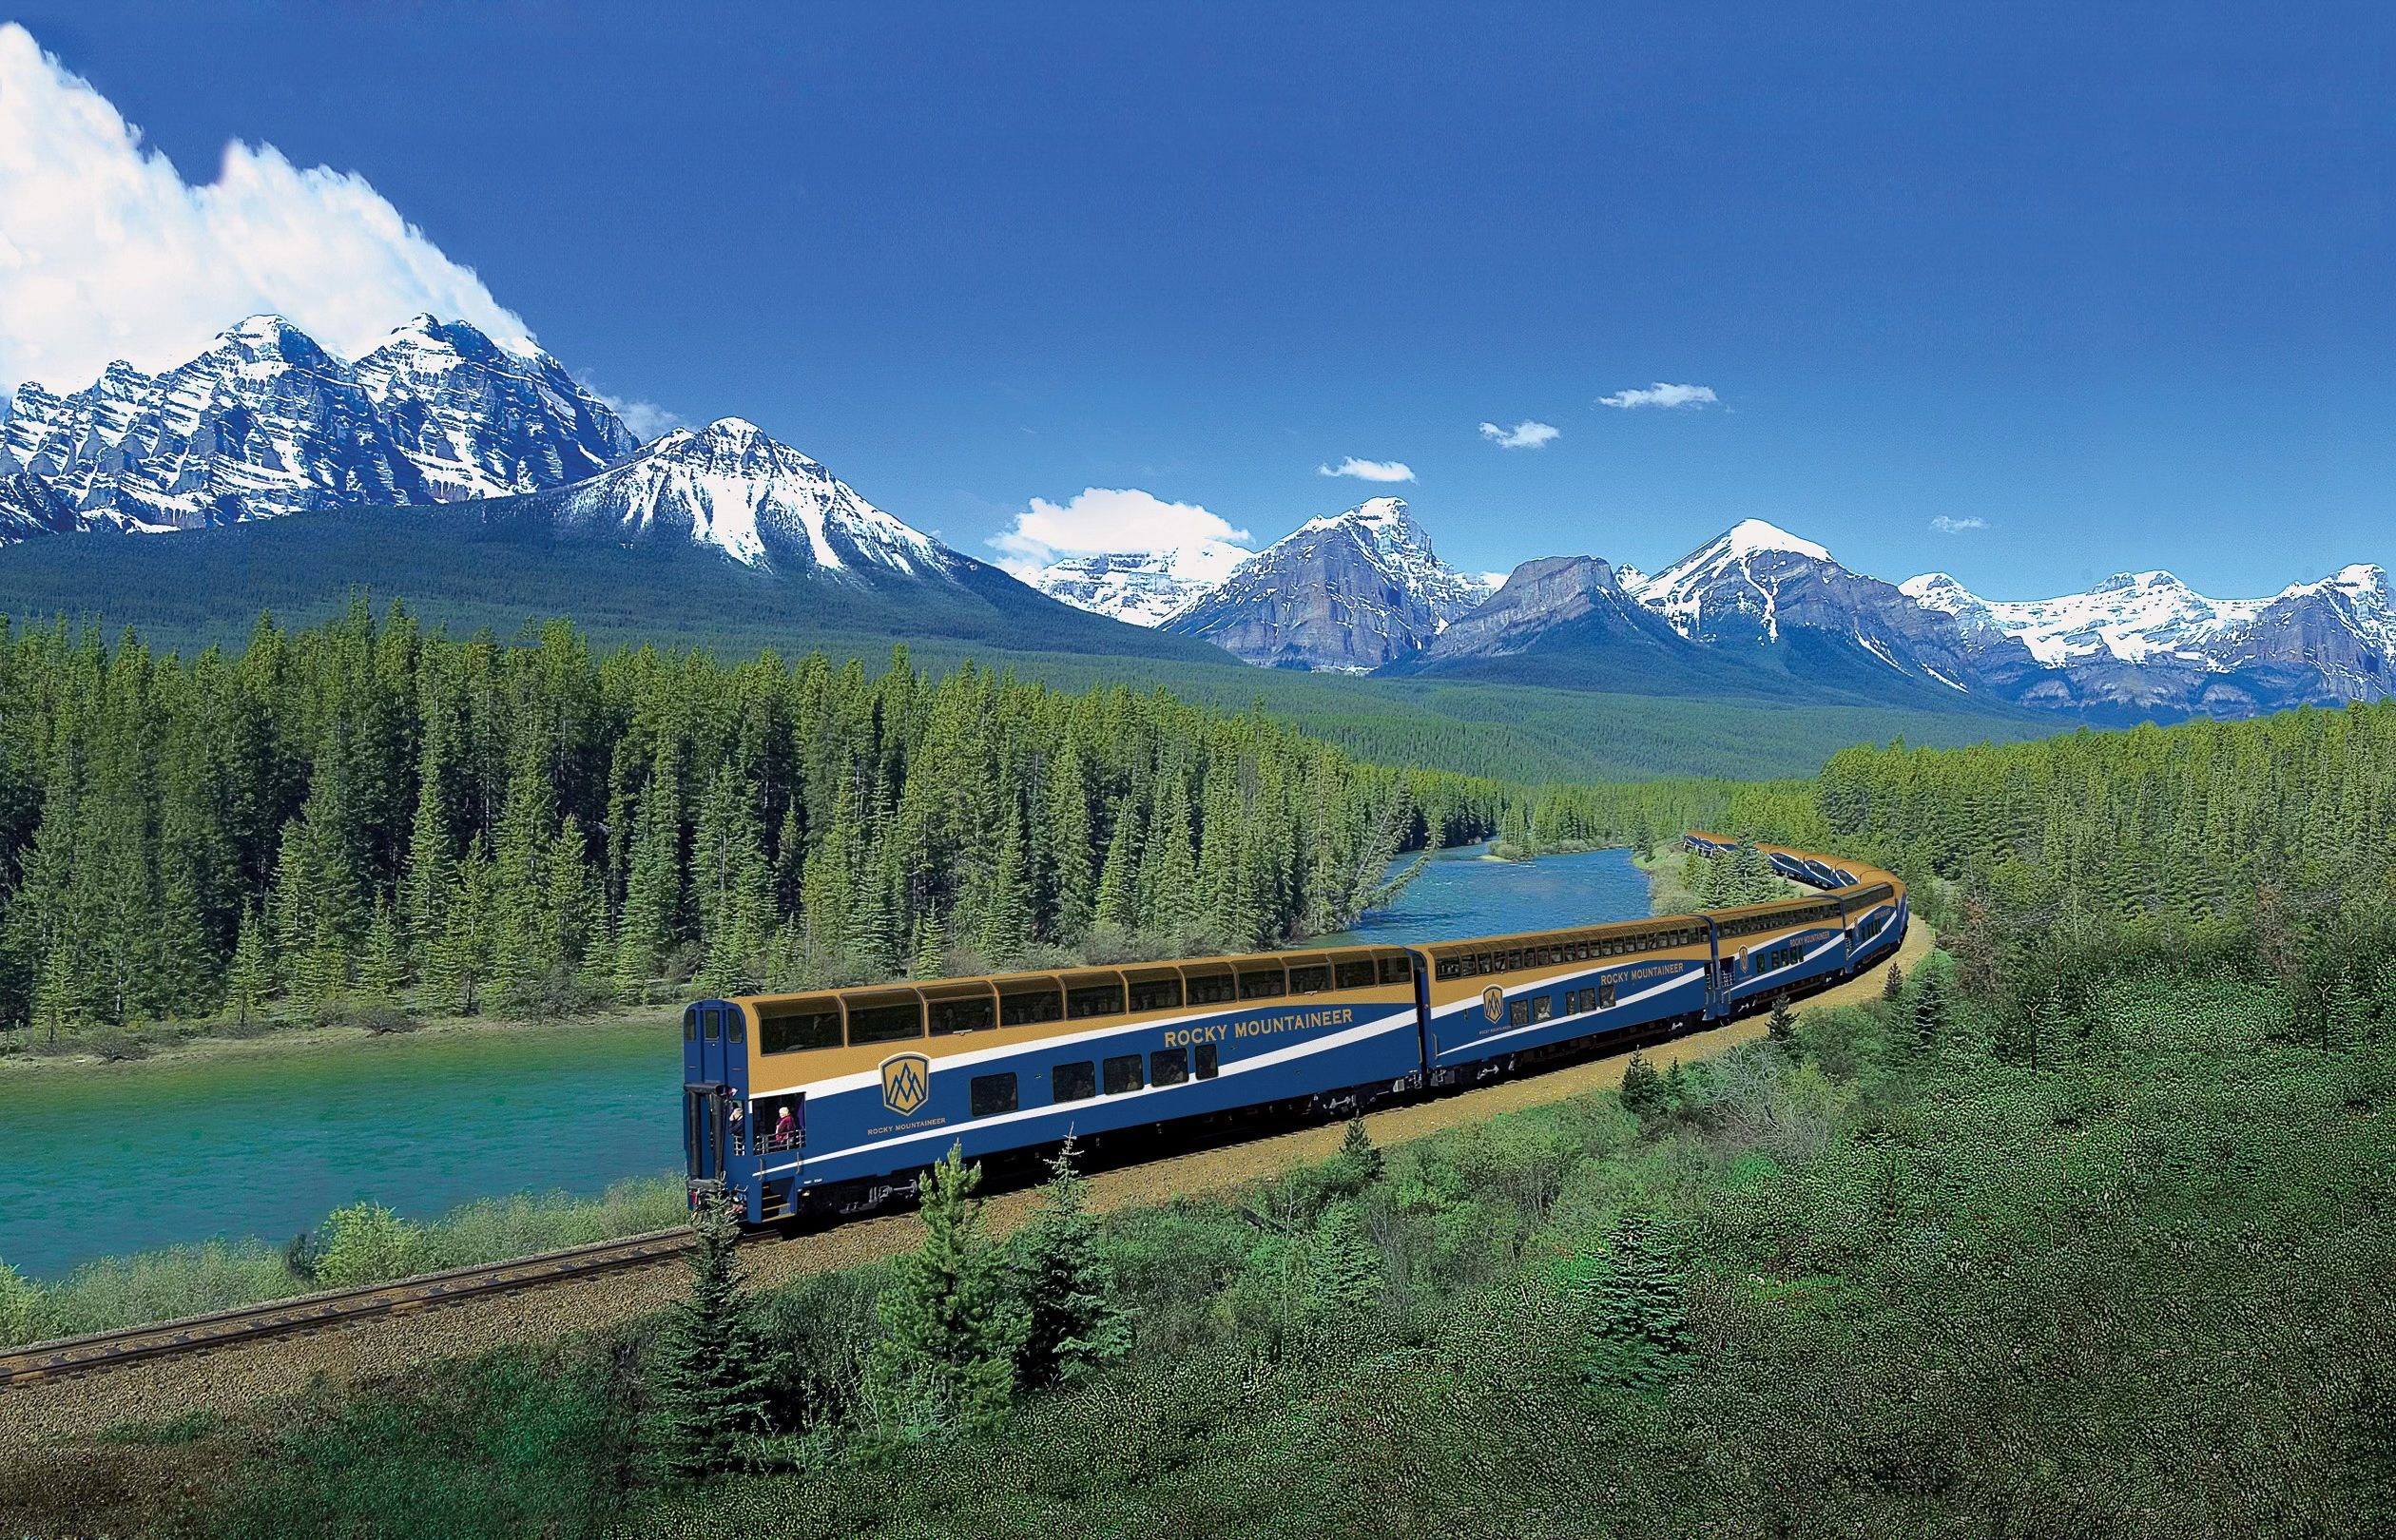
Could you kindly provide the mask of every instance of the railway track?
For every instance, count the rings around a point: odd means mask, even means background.
[[[458,1268],[401,1280],[250,1305],[198,1317],[35,1344],[0,1354],[0,1390],[151,1359],[194,1354],[378,1318],[400,1316],[450,1303],[654,1263],[679,1257],[693,1244],[688,1229],[675,1228],[613,1241],[594,1242],[508,1261]]]

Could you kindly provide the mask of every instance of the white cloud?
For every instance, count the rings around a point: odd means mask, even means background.
[[[1411,468],[1401,462],[1366,460],[1348,455],[1336,468],[1327,464],[1318,466],[1318,474],[1330,477],[1349,477],[1380,483],[1412,482],[1417,478]]]
[[[1657,408],[1693,410],[1719,403],[1719,398],[1712,388],[1701,385],[1657,382],[1646,389],[1626,389],[1598,398],[1597,404],[1617,409]]]
[[[684,415],[669,409],[648,401],[635,398],[621,398],[601,390],[587,378],[579,382],[600,398],[636,436],[645,441],[653,439],[677,428],[690,425]]]
[[[1934,531],[1949,534],[1989,529],[1987,521],[1977,516],[1965,517],[1961,519],[1940,514],[1930,519],[1928,527]]]
[[[144,150],[140,132],[85,81],[45,53],[21,25],[0,25],[0,390],[32,378],[61,391],[83,387],[118,356],[150,372],[189,359],[219,332],[254,313],[279,312],[334,353],[353,357],[419,311],[469,321],[509,347],[528,347],[531,334],[471,270],[450,260],[361,177],[320,167],[299,169],[272,145],[228,143],[213,183],[188,185],[163,153]]]
[[[1560,430],[1553,425],[1534,420],[1524,420],[1511,429],[1502,428],[1493,422],[1485,421],[1479,424],[1479,433],[1485,438],[1506,449],[1539,448],[1560,436]]]
[[[986,542],[1001,553],[999,565],[1021,577],[1065,555],[1136,552],[1186,551],[1223,567],[1250,553],[1236,543],[1249,540],[1249,534],[1199,505],[1166,501],[1139,489],[1087,489],[1061,505],[1035,496],[1009,529]]]

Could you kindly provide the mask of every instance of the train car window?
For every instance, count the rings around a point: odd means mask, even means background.
[[[1285,972],[1280,966],[1245,968],[1239,973],[1239,995],[1242,1000],[1278,997],[1288,991]]]
[[[1095,1069],[1091,1060],[1054,1065],[1052,1070],[1052,1100],[1058,1103],[1087,1099],[1094,1095],[1096,1090]]]
[[[1601,1010],[1613,1007],[1616,997],[1616,985],[1610,980],[1599,984],[1594,992],[1594,996],[1595,1008]]]
[[[1188,977],[1188,1004],[1192,1005],[1226,1003],[1237,999],[1236,980],[1229,971],[1219,973],[1210,973]]]
[[[1554,1014],[1554,997],[1549,994],[1540,994],[1533,999],[1533,1019],[1534,1023],[1549,1020]]]
[[[1124,1006],[1124,990],[1119,984],[1106,983],[1069,989],[1066,993],[1067,1016],[1072,1019],[1123,1013]]]
[[[1374,959],[1366,959],[1341,962],[1336,965],[1336,987],[1342,991],[1369,988],[1377,981]]]
[[[970,1114],[974,1119],[1014,1112],[1018,1107],[1017,1077],[1014,1071],[974,1077],[969,1084]]]
[[[1444,981],[1465,976],[1465,968],[1470,959],[1444,957],[1435,960],[1435,979]]]
[[[1515,998],[1508,1002],[1508,1024],[1514,1026],[1525,1026],[1530,1024],[1531,1002],[1528,997]]]
[[[720,1034],[720,1011],[714,1007],[704,1007],[701,1011],[704,1036],[709,1040],[716,1040]]]
[[[1142,1055],[1134,1054],[1109,1057],[1104,1060],[1104,1090],[1109,1095],[1122,1094],[1145,1088]]]
[[[996,1003],[990,994],[977,994],[958,998],[936,999],[929,1002],[930,1035],[947,1035],[991,1029],[996,1025]]]
[[[1183,983],[1178,976],[1162,978],[1134,979],[1130,986],[1130,1010],[1135,1012],[1177,1009],[1183,1005]]]
[[[1498,971],[1495,965],[1499,954],[1494,953],[1478,953],[1476,957],[1476,974],[1486,975]]]
[[[1379,963],[1381,982],[1384,984],[1409,983],[1413,976],[1413,961],[1410,955],[1401,953],[1381,958]]]
[[[1216,1044],[1209,1042],[1196,1045],[1194,1050],[1194,1078],[1201,1080],[1208,1080],[1218,1077],[1218,1048]]]
[[[745,1043],[745,1014],[737,1007],[727,1007],[725,1013],[725,1017],[726,1040],[732,1043]]]
[[[1001,985],[999,991],[999,1021],[1002,1026],[1033,1025],[1063,1019],[1062,991],[1053,983],[1009,986]]]
[[[1159,1087],[1176,1086],[1185,1083],[1189,1079],[1188,1051],[1185,1046],[1154,1051],[1150,1058],[1150,1078],[1152,1085]]]
[[[1288,972],[1288,988],[1291,994],[1309,994],[1323,992],[1331,988],[1332,969],[1326,965],[1291,966]]]
[[[685,1035],[686,1042],[696,1040],[698,1036],[698,1009],[694,1006],[686,1008],[684,1018]]]
[[[842,1038],[841,1016],[837,1001],[815,1002],[783,1010],[762,1009],[760,1042],[763,1052],[768,1055],[841,1046]]]
[[[852,1007],[849,1015],[849,1042],[853,1046],[890,1042],[922,1035],[924,1030],[923,1008],[919,1000]]]

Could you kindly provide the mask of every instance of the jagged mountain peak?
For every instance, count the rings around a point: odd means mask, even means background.
[[[560,523],[576,528],[611,527],[628,540],[675,535],[716,548],[744,565],[779,571],[870,576],[878,572],[941,578],[963,568],[966,559],[872,504],[811,457],[777,440],[747,419],[725,416],[700,428],[682,428],[667,433],[609,471],[550,495]]]
[[[511,354],[470,324],[414,317],[354,365],[333,356],[284,317],[268,313],[247,318],[225,329],[189,361],[154,376],[116,361],[87,387],[60,395],[30,383],[19,389],[0,438],[0,472],[21,471],[42,476],[87,526],[160,529],[241,522],[315,509],[411,504],[531,492],[586,477],[631,452],[638,442],[608,406],[544,353]]]
[[[1483,583],[1443,563],[1401,497],[1374,497],[1337,514],[1314,518],[1240,565],[1218,586],[1194,597],[1163,620],[1164,628],[1206,639],[1258,665],[1358,671],[1373,669],[1417,651],[1450,622],[1475,608],[1490,592]]]

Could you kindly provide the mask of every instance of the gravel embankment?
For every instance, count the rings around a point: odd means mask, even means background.
[[[678,1261],[215,1352],[0,1391],[0,1421],[12,1435],[0,1441],[0,1457],[82,1438],[133,1417],[151,1422],[205,1411],[226,1415],[305,1390],[319,1375],[344,1383],[383,1376],[447,1357],[606,1327],[668,1306],[684,1294],[686,1274]],[[1157,1203],[1180,1195],[1227,1190],[1335,1153],[1344,1130],[1332,1123],[1101,1172],[1092,1177],[1092,1206],[1101,1210]],[[1616,1055],[1373,1114],[1365,1121],[1378,1144],[1395,1145],[1516,1109],[1553,1103],[1618,1086],[1628,1056]],[[912,1215],[902,1213],[853,1222],[822,1233],[753,1245],[743,1252],[753,1281],[763,1285],[885,1258],[915,1246],[921,1232]],[[1660,1066],[1711,1056],[1765,1035],[1760,1014],[1645,1050]],[[992,1198],[987,1214],[994,1232],[1002,1233],[1019,1224],[1035,1201],[1032,1190],[1015,1190]],[[1885,966],[1807,1002],[1844,1004],[1878,997]],[[1933,945],[1928,928],[1917,920],[1897,959],[1909,972]]]

